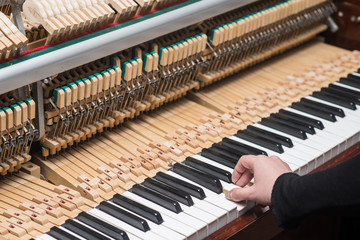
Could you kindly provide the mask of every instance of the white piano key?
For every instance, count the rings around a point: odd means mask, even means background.
[[[161,236],[154,233],[150,230],[151,231],[144,232],[120,220],[96,208],[92,209],[88,213],[105,221],[127,232],[131,232],[134,235],[142,239],[151,240],[165,240],[166,238],[161,237]]]
[[[169,172],[165,172],[168,174],[184,181],[186,181],[194,185],[201,187],[204,191],[207,197],[203,200],[208,201],[208,202],[226,210],[227,212],[227,221],[228,223],[232,221],[237,218],[238,214],[238,210],[237,209],[238,207],[242,210],[244,206],[240,204],[235,203],[226,199],[224,193],[218,194],[215,193],[196,183],[192,181],[187,179],[180,175],[174,172],[170,171],[167,171]]]
[[[285,153],[278,153],[266,148],[248,141],[237,137],[236,136],[232,136],[228,138],[247,145],[267,152],[269,156],[273,155],[279,157],[288,164],[292,171],[295,171],[304,166],[308,163],[308,162]]]
[[[150,232],[151,231],[154,233],[159,235],[164,238],[176,239],[178,240],[182,239],[186,239],[186,236],[180,234],[164,226],[155,224],[149,220],[146,219],[147,222],[150,228]],[[111,201],[107,201],[111,204],[133,214],[141,218],[145,218],[127,209],[116,204]]]
[[[128,191],[122,194],[122,195],[140,203],[144,204],[149,207],[160,212],[164,221],[162,224],[167,227],[179,233],[181,233],[188,237],[187,238],[191,240],[196,239],[201,239],[199,238],[198,237],[198,233],[197,233],[199,229],[196,229],[196,224],[193,225],[189,219],[185,217],[183,213],[181,213],[177,214],[166,209],[146,199],[139,196]]]
[[[57,239],[45,233],[45,234],[42,235],[36,238],[36,240],[57,240]]]
[[[58,228],[76,237],[82,240],[86,240],[86,239],[78,235],[70,230],[68,230],[68,229],[61,226],[58,227]]]
[[[354,131],[348,129],[343,126],[340,126],[335,123],[337,122],[331,122],[312,115],[302,112],[292,108],[288,108],[284,109],[298,114],[318,120],[319,120],[323,123],[324,127],[323,131],[331,133],[338,137],[337,138],[333,138],[334,141],[338,141],[339,145],[339,152],[341,152],[348,148],[348,147],[352,146],[352,143],[348,144],[349,139],[355,135]]]
[[[111,237],[105,234],[90,226],[85,223],[82,222],[76,219],[73,219],[73,220],[82,225],[85,226],[90,229],[108,238],[112,239]]]

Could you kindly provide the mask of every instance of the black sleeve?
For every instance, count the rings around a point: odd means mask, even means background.
[[[283,228],[289,228],[297,226],[304,217],[312,213],[320,213],[352,216],[352,214],[359,214],[360,202],[360,153],[358,155],[341,163],[334,167],[321,171],[315,173],[302,176],[292,173],[287,173],[280,176],[276,181],[273,188],[271,198],[273,214],[278,225]]]

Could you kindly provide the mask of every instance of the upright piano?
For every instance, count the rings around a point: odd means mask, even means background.
[[[321,33],[335,31],[340,27],[332,18],[337,12],[337,6],[330,0],[243,0],[239,1],[193,0],[9,0],[1,3],[0,22],[0,186],[0,239],[146,239],[200,239],[271,238],[281,231],[274,223],[269,208],[250,201],[232,202],[225,198],[226,192],[237,187],[231,180],[231,173],[239,158],[247,154],[280,156],[294,172],[303,175],[332,166],[359,152],[360,109],[360,52],[347,50],[325,43]]]

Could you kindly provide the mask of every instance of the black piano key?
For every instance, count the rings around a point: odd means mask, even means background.
[[[357,90],[350,89],[346,87],[340,86],[335,84],[331,84],[327,87],[330,89],[335,89],[342,92],[349,94],[351,96],[360,100],[360,91],[355,91]]]
[[[181,206],[180,206],[178,202],[174,200],[156,192],[146,187],[136,184],[129,191],[159,205],[173,212],[178,213],[182,212]]]
[[[285,137],[268,131],[255,127],[250,125],[250,126],[247,127],[247,131],[251,132],[258,135],[278,143],[282,145],[290,148],[293,147],[293,144],[290,138]]]
[[[206,157],[212,160],[222,164],[226,166],[231,168],[235,168],[237,161],[235,161],[232,159],[222,155],[216,152],[213,152],[208,149],[203,149],[201,153],[201,157],[202,156]]]
[[[310,134],[314,134],[316,133],[315,129],[312,125],[307,123],[304,121],[300,121],[300,120],[289,117],[281,113],[277,113],[275,114],[274,114],[269,115],[273,118],[280,119],[284,121],[286,121],[286,123],[293,124],[293,126],[302,126],[302,128],[300,128]],[[292,126],[291,124],[290,126]]]
[[[127,233],[120,229],[108,223],[89,214],[85,212],[81,212],[76,218],[76,219],[93,228],[105,234],[114,239],[119,240],[129,240]]]
[[[337,102],[336,104],[338,105],[343,104],[343,107],[353,110],[356,110],[356,101],[358,100],[351,97],[337,93],[335,93],[330,90],[326,88],[324,88],[319,92],[322,94],[332,99],[333,103]]]
[[[250,132],[246,130],[241,130],[243,131],[239,131],[234,135],[240,138],[248,141],[253,143],[264,147],[271,150],[279,153],[283,153],[284,151],[281,145],[281,144],[278,143],[258,135],[254,133]]]
[[[218,179],[208,176],[207,174],[190,167],[186,166],[182,164],[177,163],[173,166],[172,170],[176,173],[188,179],[197,183],[202,186],[218,194],[222,193],[223,189],[221,183]]]
[[[174,177],[169,175],[162,172],[158,172],[154,178],[159,181],[163,182],[167,184],[180,189],[190,194],[194,197],[198,198],[198,199],[202,200],[206,198],[206,196],[202,188],[194,185],[187,182]]]
[[[270,119],[275,121],[279,123],[296,129],[301,130],[309,134],[314,135],[315,133],[315,129],[310,125],[304,125],[303,123],[299,123],[295,121],[288,121],[288,119],[284,119],[276,114],[271,114],[269,118]]]
[[[347,91],[340,90],[335,88],[323,88],[322,87],[321,92],[326,92],[330,94],[334,94],[336,96],[340,96],[354,102],[356,105],[360,105],[360,96],[355,95],[347,92]]]
[[[320,130],[324,129],[323,123],[319,120],[308,117],[292,112],[282,109],[278,111],[280,112],[279,113],[296,120],[301,121],[314,127],[315,128],[320,129]]]
[[[341,106],[347,108],[351,110],[356,110],[356,105],[351,99],[347,99],[344,97],[333,94],[326,92],[315,92],[311,95],[314,97],[330,102]]]
[[[139,217],[116,206],[108,202],[103,201],[96,207],[100,210],[124,222],[144,232],[151,230],[146,220]]]
[[[356,81],[354,81],[348,78],[340,78],[339,82],[344,84],[347,85],[357,88],[359,88],[360,90],[360,83]]]
[[[336,119],[334,114],[316,109],[317,108],[312,108],[308,106],[306,106],[300,103],[293,103],[290,107],[300,111],[316,116],[321,118],[332,122],[336,122]]]
[[[48,233],[47,231],[47,234],[56,239],[63,240],[80,240],[80,238],[76,237],[73,235],[65,231],[64,230],[57,227],[52,227]]]
[[[311,100],[304,98],[300,100],[301,103],[308,106],[322,110],[332,113],[337,116],[342,118],[346,116],[345,115],[344,111],[340,108],[335,107],[327,105],[326,104]]]
[[[89,228],[82,224],[71,219],[69,219],[65,221],[65,223],[61,226],[80,236],[88,240],[111,240],[111,239]]]
[[[299,138],[303,140],[307,139],[306,133],[304,131],[293,128],[282,124],[280,124],[270,119],[262,119],[260,123],[261,124],[268,127],[275,129],[288,134],[295,137]]]
[[[244,154],[253,155],[266,155],[268,154],[264,151],[256,148],[239,142],[229,138],[223,138],[221,143],[234,149],[238,149],[239,151],[243,151],[246,153]]]
[[[348,74],[347,77],[348,79],[359,83],[360,85],[360,77],[352,73]]]
[[[141,216],[157,224],[161,224],[163,222],[163,218],[159,212],[139,203],[119,194],[115,194],[111,200],[112,202]]]
[[[193,158],[191,157],[187,157],[183,163],[197,169],[201,171],[209,174],[224,181],[228,183],[232,183],[231,177],[232,175],[233,174],[225,170],[218,168],[214,166],[201,161]]]
[[[224,143],[220,142],[222,143],[217,143],[213,144],[210,148],[207,149],[210,151],[215,152],[232,159],[235,162],[237,162],[242,155],[244,155],[244,153],[237,152],[236,150],[232,151],[232,148],[227,147]]]
[[[181,190],[175,188],[153,179],[149,178],[148,178],[141,184],[149,188],[166,196],[186,205],[187,206],[192,206],[195,204],[194,203],[190,195],[190,194],[187,193]]]

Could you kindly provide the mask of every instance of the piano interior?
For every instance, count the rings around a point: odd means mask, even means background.
[[[233,203],[225,199],[225,193],[236,187],[231,181],[231,172],[240,156],[248,154],[276,155],[286,161],[294,172],[303,175],[339,162],[337,156],[355,154],[359,147],[359,136],[360,52],[325,43],[324,37],[337,29],[335,18],[341,16],[337,3],[330,0],[267,0],[261,1],[161,0],[8,0],[1,2],[0,21],[0,225],[0,239],[222,239],[234,238],[250,224],[271,211],[252,202]]]

